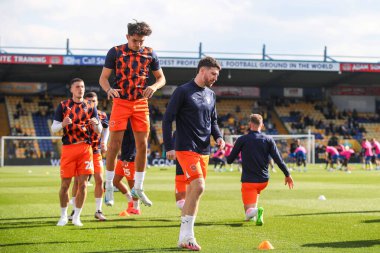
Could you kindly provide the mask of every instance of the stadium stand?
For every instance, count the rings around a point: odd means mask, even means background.
[[[48,99],[37,97],[5,96],[5,103],[8,114],[9,127],[10,127],[12,136],[51,136],[50,127],[53,112],[55,107],[50,99]],[[33,158],[50,157],[54,156],[54,145],[52,140],[14,140],[15,156],[17,158],[26,158],[31,157]],[[53,101],[59,100],[59,98],[55,98]]]

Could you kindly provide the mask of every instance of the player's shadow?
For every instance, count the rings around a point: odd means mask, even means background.
[[[291,217],[306,216],[323,215],[335,215],[348,214],[352,214],[359,213],[357,214],[370,213],[380,213],[380,210],[374,210],[370,211],[351,211],[333,212],[329,212],[311,213],[294,214],[282,215],[278,215],[281,216]]]
[[[40,220],[42,219],[57,218],[57,216],[48,216],[44,217],[18,217],[8,218],[4,218],[0,219],[0,221],[7,221],[18,220],[16,221],[21,220],[31,220],[35,219]]]
[[[131,228],[135,229],[158,228],[179,228],[180,225],[178,220],[153,219],[145,218],[147,219],[128,219],[128,217],[123,219],[118,219],[108,220],[103,223],[111,225],[111,226],[97,227],[100,231],[101,229],[105,230],[110,229],[131,229]],[[222,221],[218,222],[196,222],[195,226],[198,227],[207,226],[205,227],[212,226],[222,226],[237,227],[241,227],[245,225],[245,224],[249,225],[249,222],[237,221],[227,222]],[[171,222],[171,224],[151,224],[156,221],[161,221]],[[139,222],[144,221],[142,222],[147,222],[150,224],[146,225],[139,223],[134,223],[134,221]],[[92,229],[94,228],[81,228],[81,230]],[[127,222],[123,224],[120,224],[120,220],[121,221]],[[99,221],[89,221],[95,223],[99,223]],[[113,226],[112,225],[113,223],[117,223],[117,225]]]
[[[33,228],[40,227],[47,227],[56,226],[56,221],[36,221],[32,222],[16,222],[4,223],[0,225],[0,230],[5,230],[10,229],[8,230],[19,229]]]
[[[20,242],[20,243],[2,244],[0,244],[0,248],[5,247],[22,246],[29,246],[38,245],[55,244],[66,244],[69,242]],[[92,242],[90,241],[70,241],[70,243],[79,243],[81,244],[87,242]]]
[[[363,223],[380,223],[380,219],[376,219],[372,220],[365,220],[361,222]]]
[[[309,247],[328,248],[364,248],[371,247],[376,245],[380,245],[380,239],[376,240],[363,240],[351,241],[331,242],[317,243],[303,244],[302,247]]]
[[[89,251],[84,253],[107,253],[126,252],[134,252],[132,253],[139,252],[145,253],[156,252],[185,252],[181,249],[176,247],[171,247],[173,248],[149,248],[131,249],[123,249],[117,250],[103,251],[105,250],[99,251]]]

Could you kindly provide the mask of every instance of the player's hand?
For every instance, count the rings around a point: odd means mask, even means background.
[[[112,98],[119,98],[120,96],[119,92],[123,91],[120,89],[116,89],[110,88],[107,92],[107,97],[109,101]]]
[[[171,151],[167,151],[166,154],[166,158],[169,160],[175,160],[176,158],[175,150],[169,150]]]
[[[224,149],[225,145],[225,141],[220,137],[221,138],[218,138],[216,142],[219,147],[220,150]]]
[[[108,148],[107,149],[107,145],[106,144],[102,142],[101,145],[101,151],[102,153],[106,153]]]
[[[100,122],[99,121],[97,118],[94,117],[90,119],[89,123],[93,126],[99,125]]]
[[[150,98],[151,98],[156,91],[157,89],[155,87],[151,86],[148,86],[144,89],[143,94],[144,97],[149,99]]]
[[[293,189],[294,183],[292,178],[290,174],[288,177],[285,177],[285,185],[288,185],[289,189]]]
[[[66,127],[67,125],[72,124],[72,122],[71,118],[67,117],[65,117],[62,122],[62,127]]]

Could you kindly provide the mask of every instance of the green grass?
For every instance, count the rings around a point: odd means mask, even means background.
[[[208,175],[205,193],[202,198],[195,228],[196,237],[204,252],[258,252],[257,247],[262,240],[269,240],[275,248],[275,252],[380,252],[380,171],[363,171],[356,167],[352,174],[325,171],[318,164],[305,173],[294,172],[295,188],[289,191],[285,186],[282,172],[273,173],[268,187],[261,195],[259,205],[265,208],[265,223],[261,228],[252,222],[245,222],[240,193],[240,176],[238,172],[217,173],[210,169]],[[89,188],[89,194],[82,215],[83,228],[79,228],[69,224],[64,227],[55,226],[60,214],[58,192],[60,183],[59,167],[8,167],[0,168],[0,252],[171,252],[181,251],[176,248],[179,230],[179,210],[175,207],[174,194],[174,168],[149,168],[145,183],[145,191],[154,203],[152,207],[142,207],[142,216],[119,217],[118,213],[127,207],[125,199],[120,193],[115,193],[115,204],[112,208],[104,206],[103,210],[109,220],[105,222],[98,222],[93,219],[95,204],[93,193],[93,186]],[[320,195],[326,196],[326,201],[317,200]]]

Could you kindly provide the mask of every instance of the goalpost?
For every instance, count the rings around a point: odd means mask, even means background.
[[[281,154],[285,161],[287,158],[289,153],[289,149],[290,143],[294,141],[292,140],[298,139],[300,140],[302,145],[306,148],[307,152],[307,162],[311,164],[315,164],[315,137],[309,130],[309,134],[277,135],[268,135],[270,136],[276,141],[276,145]],[[226,135],[225,138],[226,143],[230,143],[233,144],[240,135]]]
[[[51,160],[60,157],[60,152],[62,143],[61,142],[62,137],[58,136],[1,136],[1,149],[0,166],[2,167],[6,165],[18,165],[17,162],[21,162],[22,165],[41,165],[45,163],[52,164]]]

